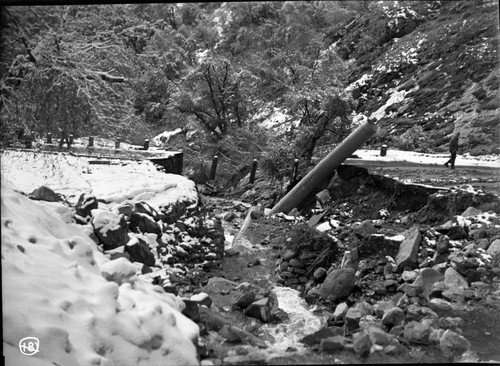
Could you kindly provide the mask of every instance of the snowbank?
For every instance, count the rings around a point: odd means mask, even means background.
[[[13,190],[6,180],[2,178],[1,223],[3,310],[3,342],[6,365],[135,365],[164,365],[197,364],[196,351],[193,341],[198,337],[199,330],[196,324],[180,313],[184,305],[179,299],[135,275],[134,265],[125,260],[108,261],[80,226],[63,221],[65,211],[60,204],[31,201]],[[36,337],[39,341],[38,352],[30,356],[22,354],[19,347],[20,341],[26,337]]]
[[[2,178],[6,178],[14,184],[18,190],[28,193],[43,185],[66,196],[69,202],[74,204],[82,193],[90,193],[107,202],[118,203],[128,199],[144,200],[153,205],[167,205],[180,201],[188,202],[187,206],[198,203],[198,198],[195,183],[181,175],[169,174],[158,171],[154,164],[148,161],[113,161],[109,164],[90,164],[91,158],[73,156],[68,154],[45,154],[34,152],[4,151],[1,157]]]

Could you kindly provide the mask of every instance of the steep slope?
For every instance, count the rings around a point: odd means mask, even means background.
[[[377,118],[381,129],[371,143],[388,145],[404,149],[426,152],[446,152],[449,135],[454,131],[461,131],[462,153],[469,152],[473,155],[499,152],[500,135],[498,130],[499,114],[499,68],[498,47],[499,43],[498,2],[489,0],[467,1],[399,2],[400,6],[364,14],[333,35],[332,39],[340,56],[351,63],[350,83],[348,87],[357,103],[356,112]]]

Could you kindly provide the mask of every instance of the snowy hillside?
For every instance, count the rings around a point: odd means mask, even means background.
[[[30,200],[14,190],[24,190],[28,193],[42,182],[73,199],[80,193],[91,192],[105,198],[109,204],[139,197],[152,202],[174,202],[179,199],[196,204],[194,184],[183,177],[159,172],[149,165],[135,163],[125,169],[119,166],[94,166],[91,173],[78,170],[87,165],[73,157],[71,168],[65,165],[59,167],[65,174],[48,176],[51,170],[37,165],[32,157],[2,153],[1,213],[2,217],[2,261],[3,345],[7,365],[171,365],[198,364],[195,346],[199,330],[196,324],[181,314],[184,304],[179,298],[137,276],[139,267],[124,258],[109,260],[89,237],[86,227],[74,224],[72,209],[61,203]],[[39,342],[38,348],[32,348],[34,355],[21,354],[22,339],[35,336]]]

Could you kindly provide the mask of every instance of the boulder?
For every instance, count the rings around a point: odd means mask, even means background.
[[[127,244],[129,240],[128,227],[125,217],[122,215],[117,215],[109,211],[100,209],[95,209],[91,211],[92,217],[91,222],[95,235],[98,237],[99,241],[103,246],[104,250],[110,250]]]
[[[401,292],[403,292],[409,297],[416,297],[422,294],[423,292],[423,288],[420,284],[415,284],[403,283],[397,290]]]
[[[470,206],[461,214],[461,216],[466,217],[475,216],[479,215],[483,213],[482,211],[474,207]]]
[[[79,198],[75,206],[75,218],[77,223],[81,224],[85,224],[89,222],[92,218],[91,211],[98,208],[98,203],[97,198],[93,195],[85,193],[82,193]]]
[[[362,238],[364,238],[368,237],[376,232],[376,229],[373,224],[371,220],[367,219],[358,224],[355,224],[353,229],[355,234]]]
[[[349,308],[347,311],[345,318],[345,323],[346,331],[350,333],[352,333],[358,329],[359,329],[360,321],[363,315],[361,310],[357,308]]]
[[[396,306],[392,308],[387,310],[386,310],[382,318],[382,324],[387,325],[385,326],[392,327],[398,325],[402,322],[403,322],[405,318],[405,314],[403,310],[399,307]]]
[[[408,342],[416,344],[428,344],[430,335],[432,330],[432,328],[427,324],[420,323],[416,321],[412,321],[405,325],[404,332],[404,337]]]
[[[245,309],[253,303],[256,297],[256,296],[255,292],[251,291],[248,292],[242,295],[236,300],[235,305],[243,309]]]
[[[320,267],[316,269],[313,274],[314,279],[318,280],[316,281],[321,281],[326,277],[326,273],[327,273],[326,269],[322,267]]]
[[[367,331],[370,338],[372,344],[376,345],[385,346],[389,344],[390,342],[390,338],[389,334],[382,330],[374,327],[370,327]]]
[[[124,250],[129,256],[131,262],[137,262],[142,263],[148,266],[155,266],[155,257],[153,253],[149,247],[146,242],[139,238],[136,237],[131,240],[125,245]]]
[[[452,267],[448,267],[445,272],[444,277],[444,282],[448,287],[450,289],[462,288],[467,288],[470,286],[469,285],[466,279],[457,271],[453,268]]]
[[[389,301],[384,300],[377,303],[374,307],[374,312],[377,317],[382,318],[385,312],[390,309],[394,308],[395,306],[394,302],[391,300],[387,300]]]
[[[441,349],[445,356],[450,357],[460,356],[464,353],[470,349],[470,344],[468,340],[462,336],[455,332],[450,330],[446,330],[440,339],[439,344]]]
[[[487,253],[492,256],[497,254],[500,253],[500,239],[495,239],[489,246],[487,250]]]
[[[190,300],[197,303],[201,306],[201,305],[205,306],[209,308],[211,305],[213,301],[212,300],[208,294],[203,292],[200,292],[200,293],[192,295],[189,300]]]
[[[354,339],[353,348],[354,351],[357,356],[362,357],[368,357],[370,354],[372,343],[368,334],[364,333],[364,334],[359,335]]]
[[[399,250],[395,259],[396,264],[399,272],[403,271],[407,266],[415,268],[418,264],[417,260],[418,258],[418,249],[421,242],[421,236],[418,225],[410,229],[408,237],[400,244]]]
[[[436,244],[436,247],[437,253],[442,254],[444,254],[448,252],[450,244],[449,241],[449,237],[446,235],[441,235],[438,240]]]
[[[349,308],[348,307],[347,303],[343,302],[336,306],[335,310],[332,316],[333,318],[336,322],[341,321],[343,320]]]
[[[148,233],[153,233],[161,236],[161,230],[158,225],[153,219],[152,217],[146,214],[142,213],[133,212],[130,216],[129,221],[129,230],[133,232]]]
[[[246,308],[244,312],[246,316],[252,317],[257,319],[263,322],[268,322],[271,317],[271,307],[272,305],[270,300],[267,296],[261,299],[252,303]]]
[[[330,353],[333,354],[344,349],[346,342],[347,344],[347,340],[345,337],[341,335],[336,335],[338,336],[329,337],[321,340],[319,347],[320,352]]]
[[[31,193],[27,197],[34,200],[39,200],[51,202],[63,202],[64,200],[60,195],[56,193],[51,189],[45,186],[40,186],[40,187],[36,189]]]
[[[324,299],[328,299],[334,301],[347,297],[351,292],[355,285],[355,270],[351,268],[346,268],[344,269],[340,269],[334,270],[330,272],[321,286],[320,291],[320,296]]]
[[[322,340],[330,337],[339,336],[344,336],[344,331],[342,327],[331,326],[333,327],[329,327],[323,328],[311,334],[307,335],[301,339],[301,342],[305,344],[310,347],[314,345],[320,344]]]
[[[160,215],[158,211],[146,202],[143,201],[135,203],[134,207],[133,212],[143,214],[150,216],[153,220],[157,221],[160,220]]]
[[[414,285],[420,285],[423,289],[423,293],[425,297],[429,297],[434,283],[444,280],[444,275],[434,269],[430,268],[425,268],[420,271],[419,276],[415,280]]]

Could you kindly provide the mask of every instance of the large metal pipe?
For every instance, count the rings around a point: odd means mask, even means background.
[[[279,201],[269,213],[270,215],[282,212],[286,214],[303,201],[317,186],[321,184],[327,179],[331,178],[338,166],[350,156],[367,140],[376,132],[377,128],[373,120],[369,120],[357,128],[332,151],[324,158],[289,192]]]

